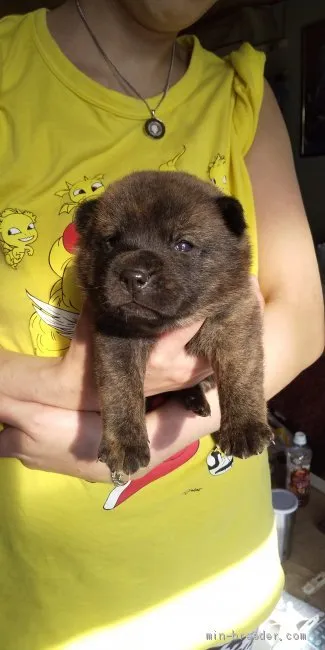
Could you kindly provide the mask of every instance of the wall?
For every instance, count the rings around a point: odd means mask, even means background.
[[[63,2],[63,0],[0,0],[0,17],[10,14],[19,14],[34,10],[45,6],[49,8],[53,8],[57,6]]]
[[[299,152],[300,146],[301,106],[301,30],[304,25],[315,22],[320,19],[325,18],[325,0],[288,0],[286,10],[286,28],[287,46],[286,51],[288,71],[288,89],[284,109],[285,117],[294,150],[296,166],[300,184],[307,212],[314,238],[317,244],[325,240],[325,198],[324,194],[325,180],[325,156],[306,158],[301,157]]]
[[[237,48],[245,40],[258,47],[278,41],[284,37],[285,31],[285,6],[286,0],[224,0],[224,2],[218,2],[192,27],[188,31],[196,33],[204,47],[221,55],[225,54]]]

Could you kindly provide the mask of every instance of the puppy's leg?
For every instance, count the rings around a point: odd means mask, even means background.
[[[107,336],[97,331],[94,342],[95,372],[101,408],[103,432],[98,457],[102,462],[106,463],[111,471],[119,473],[123,472],[128,475],[135,473],[141,467],[146,467],[150,459],[150,452],[145,421],[145,400],[143,390],[143,382],[149,346],[143,341],[134,341]]]
[[[198,415],[202,417],[207,417],[211,415],[211,411],[210,406],[206,398],[205,393],[211,386],[211,382],[209,380],[205,380],[194,386],[179,391],[175,394],[182,401],[187,410],[189,410]]]
[[[190,349],[211,358],[210,362],[217,378],[221,417],[221,425],[217,440],[219,446],[225,454],[243,458],[260,453],[272,439],[272,432],[267,422],[267,412],[264,394],[262,328],[260,309],[253,298],[242,301],[240,308],[234,309],[230,318],[222,324],[213,319],[208,319],[203,326],[193,342]]]

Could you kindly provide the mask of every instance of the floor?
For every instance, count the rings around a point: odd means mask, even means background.
[[[316,490],[313,487],[309,504],[304,508],[299,509],[295,525],[293,540],[293,546],[291,556],[284,564],[284,569],[286,576],[286,583],[285,588],[287,592],[296,597],[307,602],[311,605],[325,611],[325,586],[311,596],[306,596],[302,589],[304,585],[322,571],[325,571],[325,532],[323,533],[318,530],[317,525],[320,521],[325,520],[325,494]]]

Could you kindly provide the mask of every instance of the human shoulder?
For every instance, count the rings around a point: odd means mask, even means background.
[[[181,37],[181,42],[188,47],[192,47],[194,52],[208,63],[216,68],[222,69],[239,77],[248,83],[254,79],[254,76],[260,77],[264,72],[266,57],[265,53],[261,50],[257,49],[248,42],[244,42],[234,50],[214,49],[209,49],[200,41],[198,37],[194,35],[190,36],[185,35]]]
[[[1,73],[4,73],[9,62],[14,63],[17,61],[19,56],[23,56],[23,53],[26,47],[32,38],[33,28],[33,13],[21,15],[11,15],[3,17],[0,21],[0,51]]]

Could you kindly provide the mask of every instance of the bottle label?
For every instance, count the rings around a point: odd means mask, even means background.
[[[304,496],[309,493],[310,483],[310,471],[304,468],[300,468],[291,472],[290,481],[290,490],[294,492],[298,496]]]

